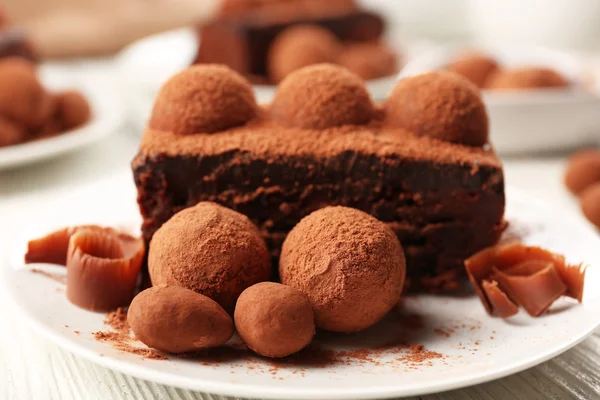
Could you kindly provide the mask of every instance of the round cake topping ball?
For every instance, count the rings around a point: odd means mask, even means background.
[[[374,114],[374,108],[370,97],[361,79],[344,68],[329,64],[319,64],[303,68],[291,74],[280,83],[271,106],[271,112],[273,119],[284,126],[308,129],[323,129],[345,125],[357,125],[364,124],[370,121]]]
[[[596,149],[588,149],[579,151],[570,156],[567,163],[567,168],[564,179],[565,186],[573,193],[578,194],[591,185],[597,182],[600,182],[600,150]]]
[[[167,287],[155,286],[139,293],[132,301],[127,314],[127,322],[138,339],[149,347],[162,351],[172,353],[177,353],[193,351],[220,346],[226,343],[233,336],[234,329],[231,317],[214,301],[207,297],[181,287]]]
[[[294,287],[307,295],[313,308],[317,327],[330,331],[345,332],[355,332],[368,328],[383,318],[399,300],[403,288],[406,272],[406,266],[403,250],[395,234],[387,225],[364,212],[346,207],[327,207],[314,212],[300,221],[288,235],[284,242],[280,258],[279,270],[282,283]]]
[[[283,30],[274,40],[269,50],[267,58],[269,74],[270,78],[275,82],[279,82],[284,79],[287,75],[299,69],[310,65],[322,63],[331,63],[335,62],[341,50],[341,44],[335,36],[328,30],[316,25],[296,25]]]
[[[235,308],[234,320],[237,332],[251,350],[263,356],[277,358],[288,356],[301,350],[310,343],[315,332],[314,315],[308,299],[303,293],[289,286],[271,282],[263,282],[250,287],[241,294]]]
[[[85,97],[79,91],[66,91],[56,95],[57,111],[57,119],[65,130],[70,130],[78,127],[86,123],[90,119],[91,115],[90,107]]]
[[[214,203],[201,202],[176,214],[157,230],[150,243],[148,262],[149,273],[153,285],[178,286],[188,288],[213,299],[229,312],[233,311],[236,300],[243,290],[256,283],[268,280],[272,271],[270,255],[263,239],[255,225],[244,215]]]
[[[374,79],[392,75],[397,72],[397,57],[395,53],[383,43],[375,42],[366,42],[364,43],[359,43],[346,46],[340,55],[338,63],[365,80]]]
[[[149,126],[153,129],[173,132],[177,134],[210,133],[224,130],[243,125],[256,116],[257,106],[251,86],[248,81],[236,72],[225,66],[206,64],[193,66],[177,74],[164,84],[156,98]]]
[[[7,58],[0,60],[0,111],[0,115],[10,119],[31,129],[37,129],[47,120],[51,117],[54,109],[54,102],[52,97],[44,88],[38,79],[35,73],[35,67],[33,63],[24,59],[23,58]]]
[[[456,143],[473,146],[481,146],[488,142],[488,115],[478,89],[475,85],[460,75],[446,71],[436,71],[402,79],[394,88],[385,105],[388,119],[394,125],[413,132],[418,135],[425,136]]]
[[[490,75],[499,69],[499,64],[492,58],[483,54],[477,53],[471,53],[467,54],[463,54],[447,65],[446,70],[462,75],[480,88],[484,88]]]
[[[563,87],[569,86],[568,80],[559,73],[549,68],[529,67],[512,69],[499,70],[491,76],[487,84],[487,88],[496,90],[503,89],[533,89],[540,88]]]

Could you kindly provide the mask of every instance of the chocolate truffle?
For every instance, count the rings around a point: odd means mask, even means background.
[[[175,286],[169,287],[154,286],[139,293],[132,301],[127,314],[127,321],[137,339],[152,348],[171,353],[177,353],[193,351],[220,346],[226,343],[233,336],[234,327],[230,316],[214,301],[207,297],[184,288]]]
[[[279,82],[284,79],[287,75],[299,69],[313,64],[326,63],[334,63],[339,55],[341,48],[341,44],[338,40],[331,32],[324,28],[314,25],[296,25],[283,30],[274,40],[269,50],[267,57],[268,69],[270,78],[275,82]]]
[[[397,58],[395,53],[383,43],[375,42],[366,42],[362,43],[358,43],[345,46],[338,60],[339,64],[359,76],[365,80],[374,79],[395,74],[397,71]]]
[[[271,282],[262,282],[248,288],[240,295],[235,308],[234,320],[237,332],[249,348],[258,354],[268,357],[278,358],[288,356],[301,350],[310,343],[315,332],[314,315],[308,299],[303,293],[289,286]]]
[[[0,147],[14,145],[23,142],[27,137],[25,129],[21,126],[4,117],[0,116]]]
[[[390,309],[399,301],[404,284],[406,268],[403,250],[396,236],[390,227],[364,212],[350,208],[337,206],[322,208],[301,220],[290,232],[284,242],[280,258],[279,270],[282,283],[294,287],[307,295],[313,308],[317,327],[330,331],[345,332],[355,332],[368,328],[383,318]]]
[[[567,169],[564,178],[565,185],[572,193],[577,194],[581,192],[589,186],[596,182],[600,182],[600,150],[596,149],[587,149],[585,150],[579,151],[570,156],[567,162]]]
[[[559,73],[549,68],[529,67],[522,67],[513,69],[499,70],[490,77],[487,86],[490,89],[529,89],[559,87],[565,87],[569,85],[568,80]]]
[[[584,215],[591,223],[600,228],[600,182],[596,182],[585,189],[581,192],[580,197],[580,204]]]
[[[65,91],[55,96],[57,111],[56,110],[58,120],[64,129],[68,130],[76,128],[84,124],[90,119],[91,113],[90,107],[86,99],[83,94],[77,91]]]
[[[308,129],[322,129],[345,125],[358,125],[367,123],[373,117],[374,109],[371,99],[361,79],[344,68],[329,64],[319,64],[303,68],[291,74],[280,83],[271,106],[271,114],[273,119],[284,126]]]
[[[436,71],[403,79],[396,85],[385,104],[388,120],[394,125],[409,130],[420,136],[427,136],[451,142],[474,146],[481,146],[488,141],[488,115],[478,89],[475,85],[465,78],[457,74],[446,71]]]
[[[211,133],[239,126],[247,122],[257,114],[257,107],[252,88],[248,81],[236,72],[225,66],[206,64],[193,66],[175,75],[164,84],[156,98],[149,125],[151,129],[171,131],[177,134]]]
[[[483,54],[475,53],[471,53],[467,54],[463,54],[447,65],[446,70],[462,75],[480,88],[485,88],[486,82],[491,75],[492,74],[499,69],[498,63],[492,58]]]
[[[35,129],[39,127],[52,115],[54,103],[50,94],[45,90],[35,74],[34,64],[22,58],[11,57],[0,60],[0,94],[0,114],[28,128]]]
[[[255,225],[246,216],[212,202],[200,202],[196,206],[185,209],[176,214],[158,229],[151,240],[148,259],[148,266],[152,285],[181,286],[212,298],[228,311],[232,312],[237,299],[243,290],[256,283],[268,280],[272,271],[271,261],[265,242]]]

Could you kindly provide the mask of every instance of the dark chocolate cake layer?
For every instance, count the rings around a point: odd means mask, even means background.
[[[401,129],[384,127],[378,119],[364,126],[346,126],[317,131],[281,127],[261,117],[242,127],[211,134],[180,135],[148,129],[133,164],[140,208],[144,220],[142,229],[145,241],[149,242],[154,232],[175,213],[200,201],[215,201],[249,216],[260,228],[276,258],[286,234],[301,218],[326,205],[343,205],[363,210],[388,223],[398,236],[406,252],[408,284],[415,290],[456,289],[464,273],[463,260],[475,252],[496,242],[504,227],[504,183],[501,163],[489,146],[471,147],[414,135]]]

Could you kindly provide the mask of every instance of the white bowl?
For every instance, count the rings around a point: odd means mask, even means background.
[[[514,91],[499,91],[483,90],[483,96],[490,118],[490,136],[495,148],[501,154],[529,153],[562,150],[596,142],[600,136],[600,98],[595,87],[591,87],[586,81],[590,73],[577,58],[563,52],[540,48],[489,48],[481,50],[496,58],[501,64],[511,67],[530,65],[550,67],[560,72],[574,84],[568,89],[556,88]],[[443,47],[431,51],[409,62],[399,75],[400,79],[409,76],[442,68],[460,52],[460,47]]]

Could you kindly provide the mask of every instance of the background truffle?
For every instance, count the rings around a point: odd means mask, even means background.
[[[339,64],[359,76],[365,80],[374,79],[395,74],[397,71],[397,56],[392,50],[383,44],[378,42],[366,42],[362,43],[358,43],[345,46],[338,60]]]
[[[271,282],[262,282],[247,288],[240,296],[236,305],[234,317],[237,332],[249,348],[261,355],[269,357],[284,357],[299,351],[310,343],[315,332],[314,315],[308,299],[303,293],[289,286]]]
[[[271,260],[265,243],[258,230],[246,216],[214,203],[200,202],[196,206],[185,209],[176,214],[158,229],[151,240],[149,248],[148,264],[152,285],[182,286],[212,298],[228,311],[233,311],[236,300],[242,291],[253,284],[270,279],[272,271]]]
[[[591,223],[600,228],[600,182],[596,182],[588,187],[581,193],[580,198],[580,204],[584,215]]]
[[[569,85],[568,80],[557,72],[548,68],[526,67],[520,68],[499,70],[489,78],[487,85],[488,89],[528,89],[558,87],[565,87]]]
[[[577,194],[581,192],[589,186],[596,182],[600,182],[600,150],[596,149],[588,149],[579,151],[570,156],[567,162],[567,169],[564,178],[565,185],[569,190],[575,194]]]
[[[56,112],[58,120],[64,129],[68,130],[76,128],[84,124],[90,119],[91,113],[90,107],[85,97],[79,91],[66,91],[55,95],[56,105]]]
[[[21,124],[30,129],[37,129],[50,117],[54,109],[54,103],[51,95],[47,93],[35,74],[35,67],[33,63],[24,59],[11,57],[0,60],[0,88],[0,115],[11,119],[15,122]]]
[[[341,50],[341,44],[335,36],[328,30],[315,25],[296,25],[283,30],[275,39],[271,45],[267,57],[268,68],[270,78],[275,82],[281,81],[289,74],[299,69],[313,64],[326,63],[335,63]]]
[[[24,128],[4,117],[0,116],[0,147],[13,145],[22,142],[27,139],[27,134]]]
[[[301,291],[307,295],[313,308],[317,327],[327,330],[342,332],[353,332],[365,329],[379,321],[399,300],[404,284],[406,268],[403,250],[396,236],[388,226],[362,211],[345,207],[327,207],[314,212],[300,221],[288,235],[283,244],[279,267],[281,282]]]
[[[225,66],[205,64],[193,66],[175,75],[163,85],[156,99],[149,125],[153,129],[171,131],[178,134],[210,133],[235,127],[246,123],[256,115],[257,107],[252,88],[248,81],[236,72]]]
[[[393,89],[385,105],[388,119],[394,125],[411,131],[421,136],[427,136],[451,142],[474,146],[480,146],[488,142],[488,117],[486,109],[477,87],[465,78],[455,73],[444,71],[436,71],[402,79]]]
[[[220,346],[226,343],[233,336],[234,327],[230,316],[214,301],[207,297],[184,288],[174,287],[153,287],[140,292],[133,300],[128,310],[127,321],[137,338],[148,346],[165,352],[176,353],[192,351]]]
[[[273,119],[285,126],[309,129],[322,129],[345,125],[357,125],[366,123],[373,117],[374,111],[372,102],[362,80],[344,68],[329,64],[319,64],[300,69],[291,74],[280,83],[271,106],[271,112]]]
[[[446,70],[459,74],[468,79],[473,83],[480,88],[485,87],[487,81],[492,74],[499,69],[499,65],[494,59],[483,54],[475,53],[468,54],[464,54],[447,65]]]

